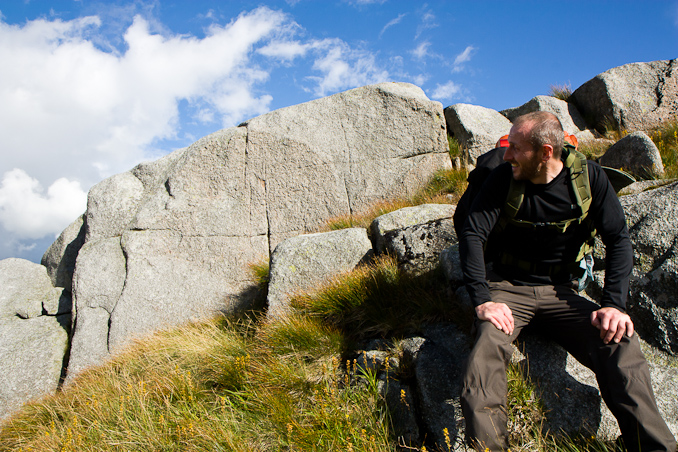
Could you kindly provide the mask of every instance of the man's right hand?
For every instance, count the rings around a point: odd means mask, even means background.
[[[498,329],[509,335],[513,334],[514,326],[514,319],[510,309],[505,303],[486,302],[474,308],[475,309],[477,316],[480,320],[485,320],[490,322]]]

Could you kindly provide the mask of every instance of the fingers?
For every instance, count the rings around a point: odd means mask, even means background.
[[[613,341],[618,344],[625,333],[630,337],[633,335],[634,331],[633,323],[628,315],[614,308],[603,308],[591,314],[591,324],[600,330],[600,337],[606,345]]]
[[[513,334],[514,328],[514,319],[511,310],[506,304],[502,303],[487,302],[475,308],[479,319],[488,321],[499,330],[509,335]]]

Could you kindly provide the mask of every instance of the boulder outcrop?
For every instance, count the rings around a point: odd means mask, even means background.
[[[541,95],[535,97],[526,103],[519,107],[503,110],[499,112],[513,122],[518,116],[537,111],[545,111],[550,112],[556,115],[560,121],[565,131],[576,136],[578,140],[583,141],[589,140],[594,138],[593,134],[587,129],[587,125],[576,107],[572,104],[552,96],[545,96]]]
[[[664,176],[665,172],[660,153],[657,147],[646,133],[639,131],[630,134],[624,137],[611,146],[599,160],[600,164],[605,166],[622,169],[631,173],[636,177],[642,179],[652,179]]]
[[[412,196],[436,170],[450,166],[442,106],[429,100],[417,86],[398,83],[386,83],[352,90],[254,118],[234,128],[219,131],[165,157],[103,181],[90,190],[85,221],[85,240],[75,265],[73,292],[77,312],[69,370],[71,375],[123,348],[134,337],[220,311],[233,311],[247,305],[246,289],[253,283],[246,264],[267,258],[276,245],[286,238],[314,231],[331,217],[354,213],[377,201],[396,196]]]
[[[5,259],[0,262],[0,336],[0,405],[0,422],[22,406],[26,401],[54,393],[61,379],[64,361],[68,347],[68,335],[70,326],[71,298],[62,289],[54,288],[44,266],[21,259]]]
[[[496,143],[501,136],[509,133],[511,126],[511,122],[497,111],[479,106],[467,104],[456,104],[445,108],[445,116],[449,133],[458,140],[463,150],[463,154],[467,164],[475,165],[478,156],[495,147]]]
[[[342,273],[351,271],[359,264],[369,261],[373,254],[372,245],[364,228],[351,228],[331,232],[302,235],[287,239],[279,244],[271,255],[267,303],[269,316],[274,318],[284,316],[289,310],[289,301],[296,291],[307,290],[320,285]]]
[[[614,129],[634,131],[650,129],[669,119],[675,119],[678,115],[678,59],[639,63],[633,63],[610,69],[598,75],[577,88],[570,98],[588,123],[602,131],[608,126]]]

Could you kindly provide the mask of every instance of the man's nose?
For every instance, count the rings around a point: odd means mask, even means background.
[[[509,147],[505,150],[503,158],[504,161],[508,161],[512,160],[513,156],[513,150],[511,145],[509,145]]]

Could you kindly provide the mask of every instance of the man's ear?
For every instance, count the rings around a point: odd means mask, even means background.
[[[547,162],[549,160],[553,157],[553,152],[554,150],[552,145],[548,144],[544,144],[541,149],[542,149],[542,160],[543,162]]]

